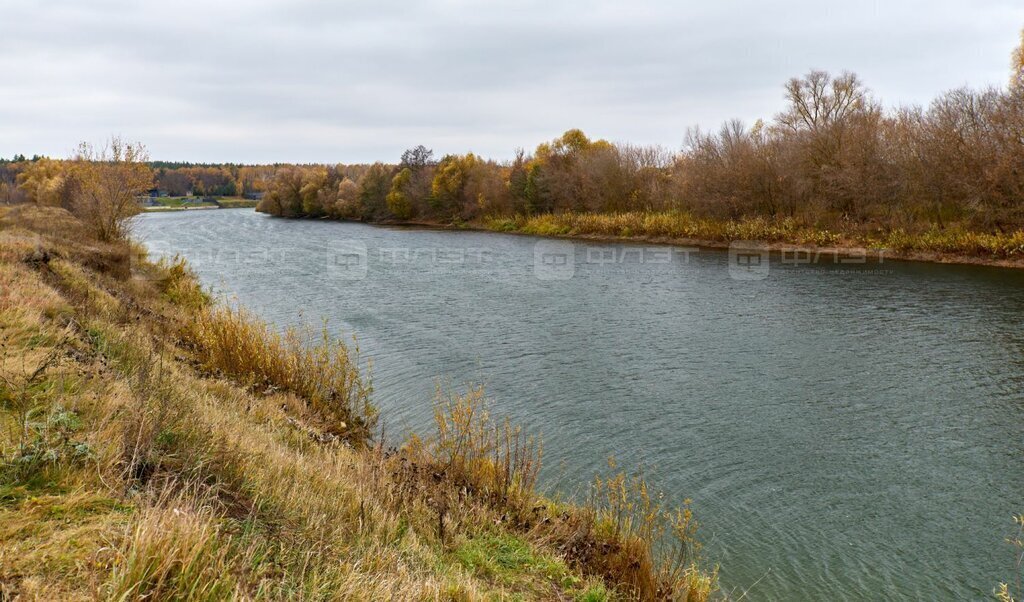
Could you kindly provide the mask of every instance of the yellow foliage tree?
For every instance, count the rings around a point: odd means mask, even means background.
[[[431,188],[434,206],[441,212],[444,217],[455,217],[459,215],[465,203],[464,192],[471,173],[481,160],[471,152],[463,156],[453,155],[446,155],[437,166]]]
[[[576,152],[576,153],[586,151],[592,144],[590,139],[579,129],[570,129],[563,134],[561,138],[557,139],[554,144],[556,150],[565,154]]]
[[[83,141],[70,165],[74,184],[72,199],[72,212],[90,226],[99,240],[114,241],[124,240],[128,233],[128,219],[140,211],[138,197],[151,187],[153,179],[152,171],[147,164],[148,154],[143,144],[126,142],[118,137],[114,137],[99,150]]]
[[[392,180],[391,188],[386,198],[386,203],[389,211],[398,219],[409,219],[412,215],[412,203],[408,193],[407,189],[412,178],[412,171],[408,168],[403,168]]]
[[[338,183],[335,206],[330,210],[333,217],[345,219],[356,219],[361,217],[362,210],[359,198],[359,186],[352,180],[347,178]]]
[[[321,191],[325,189],[328,178],[327,170],[321,167],[317,167],[311,171],[306,172],[302,179],[302,184],[300,191],[302,213],[307,216],[316,217],[323,215],[324,211],[324,200],[321,195]]]
[[[1024,30],[1021,31],[1021,42],[1019,46],[1015,48],[1011,56],[1011,79],[1010,86],[1012,91],[1024,91]]]
[[[66,179],[66,169],[62,162],[43,158],[31,163],[28,168],[17,176],[17,182],[20,189],[25,192],[29,199],[38,205],[53,206],[60,205],[60,194]]]

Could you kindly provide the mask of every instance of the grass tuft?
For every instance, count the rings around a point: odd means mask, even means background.
[[[377,412],[370,400],[373,384],[360,370],[358,348],[352,351],[342,342],[332,340],[324,327],[316,339],[291,328],[280,334],[243,309],[219,306],[201,312],[186,326],[185,335],[192,343],[201,362],[209,369],[246,380],[250,386],[265,390],[278,390],[292,392],[300,397],[327,422],[328,432],[354,443],[362,443],[368,440],[376,423]]]

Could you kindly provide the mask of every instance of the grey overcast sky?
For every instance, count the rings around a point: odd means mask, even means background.
[[[100,141],[114,133],[145,143],[157,159],[220,162],[344,162],[395,161],[404,148],[423,143],[438,153],[472,151],[501,160],[575,126],[594,137],[679,148],[689,125],[715,129],[725,119],[770,117],[782,108],[782,83],[813,68],[856,71],[885,105],[926,104],[937,92],[961,86],[1006,85],[1010,53],[1024,24],[1024,0],[752,1],[681,1],[523,0],[335,1],[285,0],[133,2],[114,0],[0,0],[0,158],[18,153],[66,156],[79,140]]]

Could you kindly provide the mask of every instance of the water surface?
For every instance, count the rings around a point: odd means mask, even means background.
[[[1012,579],[1013,551],[1003,540],[1012,532],[1011,514],[1024,512],[1024,270],[895,262],[848,264],[775,257],[766,272],[730,272],[728,253],[710,250],[682,252],[664,247],[568,243],[512,235],[382,228],[358,224],[275,219],[245,209],[147,214],[137,219],[137,234],[156,253],[183,253],[206,283],[278,325],[327,323],[334,334],[356,334],[363,354],[373,358],[374,393],[390,433],[429,428],[431,399],[437,381],[484,383],[497,410],[545,436],[545,485],[570,492],[579,490],[613,455],[622,466],[640,466],[675,499],[692,498],[708,558],[721,564],[723,587],[756,600],[988,599],[997,581]]]

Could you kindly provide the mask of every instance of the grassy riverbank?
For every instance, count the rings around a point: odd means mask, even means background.
[[[836,231],[807,225],[792,219],[775,220],[764,218],[733,220],[699,218],[680,212],[570,213],[543,214],[532,216],[490,217],[470,222],[445,223],[427,220],[403,220],[391,219],[370,221],[381,225],[500,232],[559,238],[683,245],[712,248],[727,248],[733,241],[749,241],[763,243],[773,250],[796,249],[829,253],[854,253],[861,257],[947,263],[974,264],[1024,269],[1024,230],[1002,233],[987,233],[958,229],[934,229],[912,233],[904,230],[864,230]]]
[[[873,255],[880,253],[886,258],[1024,267],[1024,230],[1001,234],[989,234],[960,230],[933,230],[911,233],[902,230],[854,231],[837,232],[805,225],[793,219],[775,220],[756,218],[741,220],[720,220],[695,218],[685,213],[671,212],[654,213],[630,212],[614,214],[569,213],[484,219],[481,225],[486,229],[501,232],[514,232],[541,236],[588,237],[686,244],[714,247],[728,246],[731,241],[761,241],[776,247],[796,247],[814,249],[864,249]]]
[[[539,441],[487,413],[482,391],[440,396],[435,403],[436,430],[398,442],[381,441],[369,375],[360,370],[357,349],[315,332],[278,333],[244,311],[212,304],[184,263],[152,264],[126,243],[95,240],[81,222],[62,209],[17,206],[0,209],[0,454],[0,598],[73,599],[480,599],[707,599],[715,587],[715,576],[698,565],[690,511],[664,508],[643,482],[615,472],[595,481],[586,504],[576,505],[545,499],[534,486],[542,455]]]
[[[218,198],[208,201],[195,199],[188,197],[162,197],[153,199],[160,204],[144,207],[145,212],[158,212],[222,208],[226,209],[235,208],[255,208],[259,201],[242,198]]]

